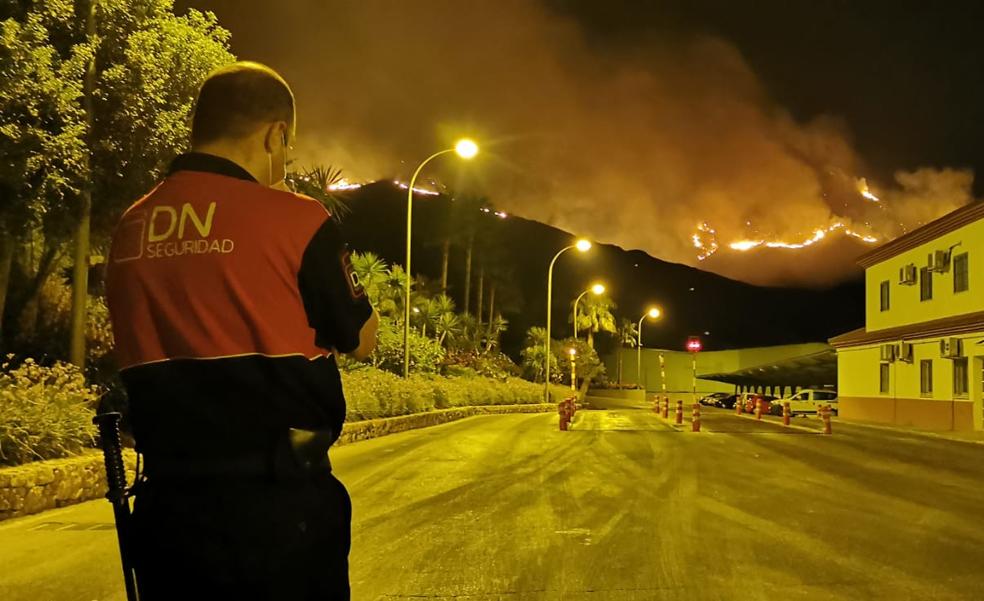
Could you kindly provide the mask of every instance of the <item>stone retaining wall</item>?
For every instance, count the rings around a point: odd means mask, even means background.
[[[31,463],[19,466],[0,468],[0,520],[37,513],[51,509],[103,497],[107,489],[102,451],[90,450],[79,456]],[[555,404],[518,405],[465,407],[397,417],[346,423],[337,445],[341,445],[404,431],[436,425],[478,415],[512,413],[556,412]],[[133,482],[136,456],[132,449],[125,449],[124,456],[129,482]]]
[[[107,489],[105,470],[102,451],[90,450],[79,456],[67,458],[35,462],[15,467],[0,468],[0,520],[31,514],[104,496]],[[129,481],[133,481],[136,457],[132,450],[126,449],[124,453],[124,462],[127,468]]]

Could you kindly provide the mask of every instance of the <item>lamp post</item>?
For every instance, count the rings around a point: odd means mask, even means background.
[[[464,159],[470,159],[477,155],[478,147],[476,143],[468,139],[462,139],[452,148],[442,150],[431,155],[421,163],[413,173],[407,189],[407,216],[406,239],[406,252],[405,267],[406,279],[404,299],[405,306],[403,335],[404,349],[403,377],[408,379],[410,362],[409,351],[410,313],[411,309],[410,302],[412,277],[411,270],[411,250],[412,216],[413,194],[415,181],[422,169],[432,160],[444,154],[454,152]]]
[[[662,315],[661,310],[657,307],[652,307],[638,320],[637,335],[637,385],[642,388],[641,354],[642,342],[642,328],[643,322],[647,317],[651,319],[657,319]]]
[[[574,338],[577,339],[578,333],[578,315],[577,310],[579,301],[587,294],[590,292],[597,296],[603,294],[606,290],[604,285],[600,283],[596,283],[586,290],[581,293],[576,299],[574,305]]]
[[[550,400],[549,392],[550,362],[551,353],[550,349],[551,335],[551,313],[552,297],[553,269],[556,262],[562,254],[571,249],[576,249],[580,252],[587,252],[592,246],[591,242],[585,239],[580,239],[573,245],[568,246],[560,250],[553,258],[549,266],[548,272],[547,293],[546,318],[546,336],[544,344],[545,356],[545,364],[544,373],[545,377],[544,390],[544,402],[549,404]]]
[[[577,352],[575,348],[571,348],[568,352],[569,354],[571,370],[571,386],[572,392],[576,394],[576,367],[575,358]]]

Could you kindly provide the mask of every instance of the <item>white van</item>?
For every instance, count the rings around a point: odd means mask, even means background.
[[[829,404],[834,415],[838,414],[837,405],[838,396],[836,391],[820,389],[804,389],[791,396],[774,403],[771,406],[771,412],[777,415],[782,415],[783,407],[784,402],[790,402],[790,414],[804,414],[817,413],[818,407]]]

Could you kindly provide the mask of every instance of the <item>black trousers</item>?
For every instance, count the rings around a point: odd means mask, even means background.
[[[348,564],[351,536],[351,501],[345,488],[329,471],[290,482],[252,481],[148,480],[137,490],[134,506],[131,550],[142,601],[199,599],[350,601]]]

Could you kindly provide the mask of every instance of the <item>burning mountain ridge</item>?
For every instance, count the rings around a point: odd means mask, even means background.
[[[301,158],[342,167],[353,182],[395,177],[405,180],[419,161],[464,133],[481,142],[482,154],[468,167],[447,156],[428,166],[426,174],[456,191],[486,194],[500,209],[590,237],[754,283],[822,285],[850,277],[857,253],[972,201],[970,171],[928,168],[897,172],[891,181],[875,181],[852,145],[846,124],[830,115],[799,121],[775,103],[739,50],[724,39],[705,35],[640,35],[613,48],[590,44],[580,24],[533,0],[465,3],[439,0],[399,3],[372,1],[288,6],[283,17],[298,27],[278,41],[280,55],[269,60],[295,84],[299,105]],[[297,60],[298,56],[323,56],[324,60]]]

